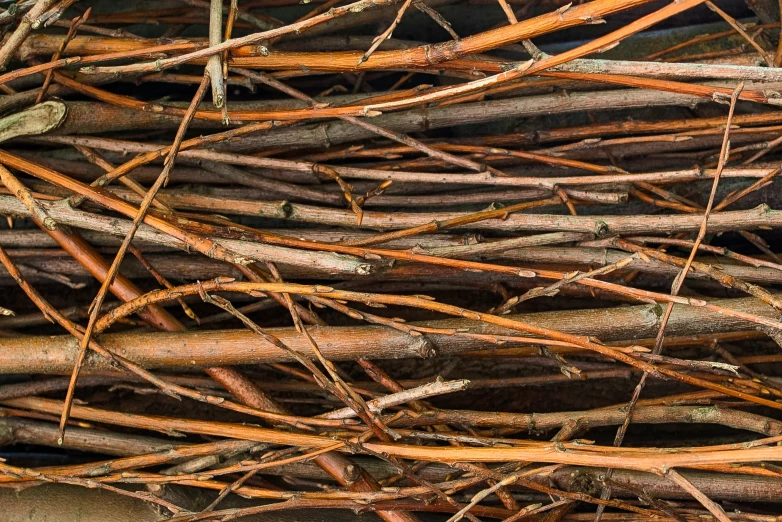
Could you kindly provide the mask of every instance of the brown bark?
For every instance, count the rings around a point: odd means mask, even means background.
[[[207,367],[217,365],[254,364],[262,361],[269,362],[290,361],[290,356],[257,338],[252,332],[241,330],[147,334],[107,334],[100,337],[102,345],[145,367],[153,368],[178,367]],[[334,361],[340,360],[414,358],[432,356],[431,350],[442,356],[461,353],[492,345],[454,336],[427,335],[428,342],[401,332],[375,326],[311,328],[313,337],[327,358]],[[592,336],[607,341],[654,337],[659,327],[661,310],[658,306],[643,305],[608,309],[566,311],[532,314],[516,317],[536,326],[556,328],[569,333]],[[9,373],[61,373],[70,371],[75,353],[74,340],[66,336],[51,337],[0,338],[0,370]],[[690,307],[676,306],[666,329],[671,336],[723,332],[753,329],[750,323]],[[769,317],[777,317],[772,308],[753,298],[716,300],[712,303],[733,310]],[[506,330],[462,320],[451,319],[426,324],[431,327],[458,328],[470,326],[472,332],[484,334],[513,334]],[[306,341],[290,327],[268,330],[293,349],[303,353],[309,353]],[[97,357],[88,357],[83,368],[87,372],[107,369],[105,361]],[[39,357],[46,352],[47,358]]]

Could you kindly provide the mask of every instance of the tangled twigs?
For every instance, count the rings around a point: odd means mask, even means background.
[[[382,294],[371,294],[336,290],[330,287],[296,285],[280,283],[238,283],[221,280],[217,280],[177,288],[175,293],[170,290],[153,292],[128,303],[114,310],[105,322],[112,322],[150,304],[169,300],[176,294],[193,295],[208,289],[246,292],[259,291],[313,295],[336,299],[345,299],[365,303],[371,306],[393,304],[402,305],[442,312],[454,316],[477,320],[518,331],[529,333],[574,345],[596,352],[648,372],[701,386],[710,389],[778,409],[782,409],[782,405],[719,385],[672,371],[666,368],[653,366],[634,358],[630,355],[639,348],[617,349],[596,343],[582,337],[524,323],[511,319],[473,311],[462,308],[435,302],[426,296],[389,296]]]
[[[357,395],[346,387],[339,377],[332,382],[307,358],[290,349],[276,337],[265,332],[242,313],[235,309],[231,303],[221,297],[209,295],[199,282],[198,287],[198,294],[206,302],[219,307],[236,317],[255,333],[274,345],[290,354],[306,368],[310,371],[319,385],[345,402],[351,410],[359,414],[363,419],[370,418],[372,423],[382,430],[391,432],[369,410],[368,406],[359,398],[357,403]],[[319,456],[316,462],[333,476],[340,477],[338,480],[360,491],[371,491],[377,489],[376,483],[359,468],[351,464],[345,459],[330,451]],[[413,515],[398,511],[381,511],[380,516],[388,522],[413,522],[417,520]],[[298,324],[299,329],[304,333],[310,344],[318,352],[315,344],[302,325]],[[289,304],[291,313],[294,317],[298,316],[288,294],[284,294]],[[325,361],[321,354],[321,362]],[[332,370],[332,377],[336,376]]]
[[[89,321],[79,347],[79,354],[71,376],[71,381],[66,395],[65,406],[61,416],[60,425],[60,440],[62,440],[67,423],[69,413],[76,387],[76,383],[97,318],[108,290],[113,282],[123,258],[133,239],[135,233],[147,212],[158,191],[168,180],[169,173],[173,169],[178,151],[183,139],[186,130],[191,121],[196,108],[204,96],[209,75],[205,72],[204,79],[191,104],[189,111],[185,116],[169,153],[164,160],[164,168],[156,181],[145,196],[126,236],[113,261],[97,295],[91,304]]]
[[[781,61],[776,1],[522,0],[314,0],[310,7],[293,0],[183,0],[163,3],[20,0],[0,8],[0,217],[0,265],[0,504],[7,519],[62,519],[69,507],[90,519],[129,522],[119,510],[106,511],[114,496],[174,521],[299,518],[309,520],[377,517],[385,522],[480,520],[563,522],[603,522],[778,522],[782,496],[782,296],[782,198],[779,191],[782,151],[782,70],[767,66]]]
[[[681,289],[685,279],[693,263],[699,247],[706,235],[708,219],[713,206],[715,197],[721,174],[729,157],[730,145],[730,133],[734,112],[738,98],[745,84],[739,83],[730,99],[730,105],[720,152],[719,161],[706,207],[700,227],[689,256],[684,263],[681,271],[674,280],[671,290],[671,295],[676,297]],[[627,408],[628,412],[625,421],[617,431],[614,441],[614,446],[621,446],[627,431],[633,411],[648,379],[648,373],[644,372],[635,389]],[[655,346],[652,352],[655,356],[662,352],[665,330],[673,310],[674,303],[669,302],[666,307],[657,336]],[[610,499],[611,491],[610,487],[604,487],[601,498]],[[596,513],[595,522],[599,522],[603,513],[603,507],[599,506]],[[608,469],[607,476],[611,477],[612,471]]]

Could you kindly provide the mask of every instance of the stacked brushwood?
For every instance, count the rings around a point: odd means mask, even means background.
[[[782,516],[782,192],[782,28],[777,0],[597,0],[569,3],[564,0],[168,0],[142,3],[107,0],[20,0],[2,2],[0,64],[0,258],[0,519],[16,521],[382,520],[388,522],[480,520],[779,522]]]

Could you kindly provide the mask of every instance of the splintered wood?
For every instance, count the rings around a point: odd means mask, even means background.
[[[18,0],[0,9],[0,212],[8,222],[0,231],[0,504],[12,520],[214,520],[537,521],[701,521],[778,522],[782,514],[782,194],[778,179],[782,162],[782,47],[779,5],[775,0],[593,0],[358,0],[173,0],[125,3],[112,0]],[[94,491],[140,509],[144,516],[108,511]],[[62,488],[47,502],[27,493]]]

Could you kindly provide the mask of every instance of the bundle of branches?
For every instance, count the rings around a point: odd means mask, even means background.
[[[782,260],[778,249],[782,219],[779,152],[782,137],[782,44],[777,1],[627,0],[560,1],[348,0],[168,1],[20,0],[2,3],[0,58],[0,213],[8,219],[0,234],[0,306],[0,500],[7,520],[358,520],[703,521],[778,522],[782,517]]]

